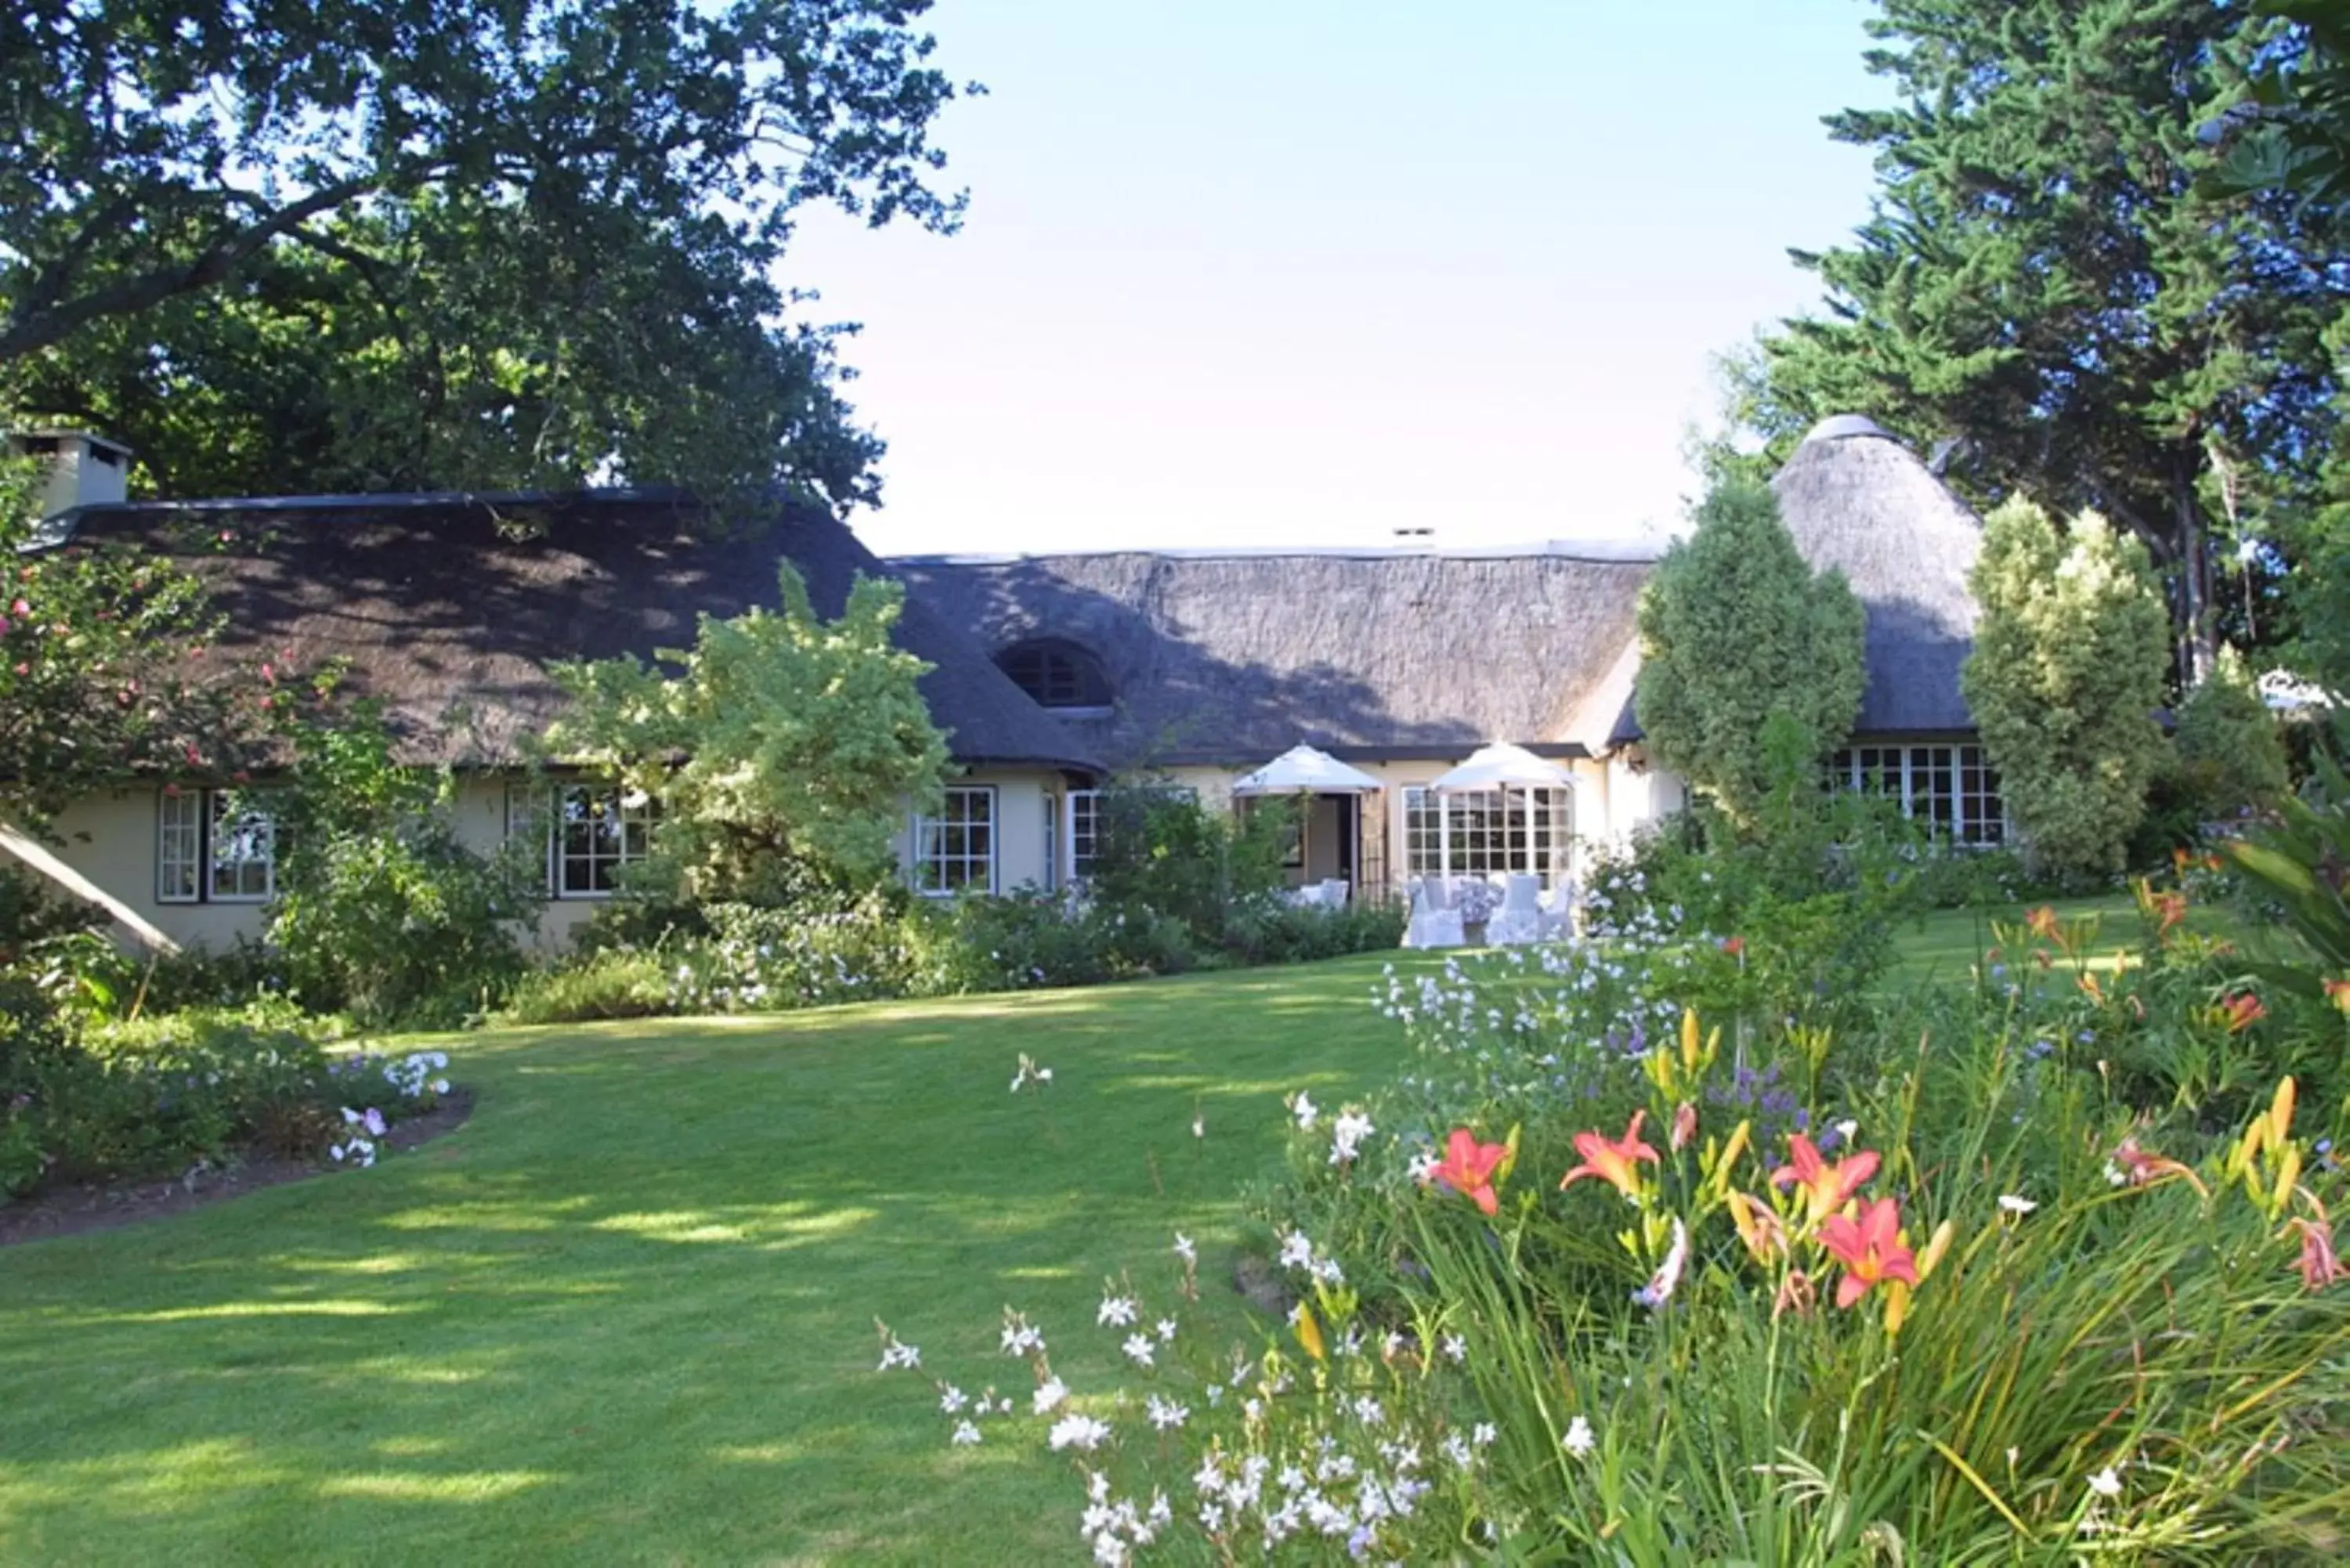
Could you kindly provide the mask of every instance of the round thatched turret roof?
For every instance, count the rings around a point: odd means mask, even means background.
[[[1978,611],[1966,583],[1980,550],[1981,523],[1911,452],[1862,415],[1839,415],[1819,422],[1772,482],[1784,521],[1804,557],[1815,568],[1842,571],[1866,609],[1867,681],[1856,732],[1908,733],[1970,731],[1974,726],[1960,691],[1959,670],[1971,647]]]

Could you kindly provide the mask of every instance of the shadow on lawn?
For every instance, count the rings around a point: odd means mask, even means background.
[[[1100,1279],[1163,1252],[1170,1229],[1229,1227],[1232,1196],[1279,1147],[1282,1093],[1304,1084],[1320,1097],[1389,1070],[1396,1042],[1363,1004],[1378,966],[1358,961],[1311,970],[734,1023],[617,1024],[456,1043],[484,1093],[467,1128],[377,1170],[265,1193],[172,1223],[20,1248],[0,1286],[0,1381],[12,1409],[44,1415],[0,1426],[0,1533],[12,1561],[734,1561],[800,1554],[936,1562],[941,1542],[975,1542],[963,1560],[1027,1562],[1068,1547],[1066,1476],[1055,1466],[1010,1467],[997,1449],[956,1455],[917,1384],[872,1376],[876,1313],[981,1379],[1021,1372],[984,1359],[1000,1303],[1015,1299],[1066,1333],[1069,1371],[1107,1372],[1115,1349],[1087,1331]],[[1025,1049],[1057,1071],[1050,1091],[1008,1095],[1014,1057]]]

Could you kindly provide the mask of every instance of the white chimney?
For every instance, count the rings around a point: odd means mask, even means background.
[[[42,504],[42,516],[51,518],[82,506],[120,504],[126,500],[128,470],[131,455],[130,448],[82,430],[42,429],[10,433],[8,440],[13,451],[47,461],[49,470]]]

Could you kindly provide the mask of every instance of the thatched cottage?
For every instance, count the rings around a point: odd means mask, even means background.
[[[940,815],[909,820],[900,857],[910,882],[928,893],[1057,885],[1086,867],[1099,784],[1109,771],[1149,772],[1222,803],[1232,776],[1305,742],[1378,778],[1380,794],[1314,799],[1295,874],[1385,889],[1443,866],[1458,875],[1528,870],[1555,886],[1591,845],[1619,839],[1680,805],[1681,785],[1644,755],[1631,698],[1638,661],[1634,611],[1654,553],[1560,544],[1527,549],[1166,551],[878,560],[831,515],[797,510],[773,525],[712,539],[686,530],[675,500],[636,492],[556,496],[400,495],[127,504],[91,438],[58,434],[61,522],[77,533],[176,548],[177,530],[200,524],[207,546],[188,559],[214,582],[233,632],[223,656],[280,655],[299,669],[342,661],[356,692],[382,699],[410,759],[460,770],[462,829],[484,846],[515,831],[545,832],[551,936],[592,909],[646,842],[640,806],[586,780],[524,783],[525,740],[545,730],[561,701],[548,665],[688,643],[699,611],[725,617],[772,598],[778,561],[798,565],[820,609],[837,614],[857,573],[895,572],[910,585],[902,642],[935,666],[921,686],[961,768]],[[1997,842],[2005,826],[1957,684],[1975,618],[1965,584],[1980,524],[1922,463],[1865,419],[1819,426],[1773,483],[1805,556],[1845,572],[1867,608],[1869,681],[1853,747],[1835,765],[1854,784],[1879,784],[1962,841]],[[72,872],[177,940],[214,944],[257,929],[275,872],[265,793],[187,781],[130,785],[68,811],[59,856]],[[1560,763],[1574,781],[1555,789],[1437,798],[1428,783],[1482,743],[1498,739]],[[554,791],[553,813],[515,809],[523,787]]]
[[[1022,688],[1119,770],[1148,770],[1219,801],[1235,773],[1304,742],[1373,775],[1388,786],[1378,797],[1321,796],[1314,802],[1298,873],[1378,887],[1435,872],[1534,872],[1547,886],[1571,875],[1580,849],[1622,837],[1682,804],[1682,785],[1645,756],[1631,698],[1639,659],[1634,613],[1654,552],[1556,544],[1530,549],[1168,551],[895,558],[890,564],[946,618],[974,636]],[[1979,550],[1980,523],[1916,457],[1867,420],[1846,416],[1819,425],[1773,482],[1787,523],[1807,560],[1843,571],[1867,611],[1867,684],[1852,745],[1834,764],[1856,786],[1882,787],[1963,842],[1999,842],[2006,833],[1995,780],[1977,747],[1957,679],[1976,620],[1965,581]],[[1509,741],[1567,766],[1575,782],[1556,789],[1438,798],[1427,785],[1482,742]],[[1081,836],[1087,801],[1071,802]]]

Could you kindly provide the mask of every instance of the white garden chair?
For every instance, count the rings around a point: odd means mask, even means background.
[[[1404,948],[1425,950],[1464,946],[1466,939],[1462,918],[1458,910],[1444,907],[1440,882],[1431,878],[1414,884],[1411,916],[1402,943]]]
[[[1540,940],[1543,934],[1543,914],[1539,901],[1539,882],[1532,874],[1512,874],[1506,881],[1503,904],[1487,921],[1486,939],[1490,946],[1522,945]]]

